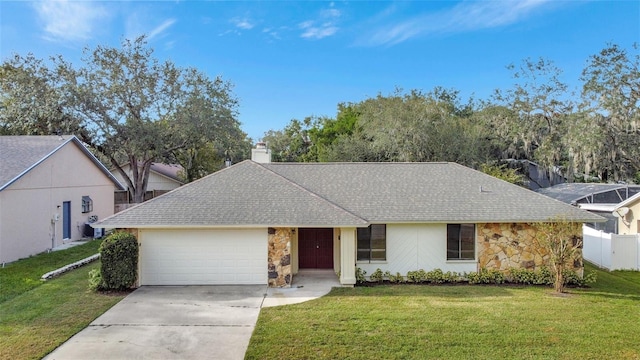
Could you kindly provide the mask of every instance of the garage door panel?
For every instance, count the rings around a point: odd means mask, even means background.
[[[250,230],[193,230],[189,231],[165,230],[143,230],[140,234],[140,285],[212,285],[235,284],[267,284],[267,229],[252,229]]]

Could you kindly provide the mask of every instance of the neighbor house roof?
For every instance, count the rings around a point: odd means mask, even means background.
[[[538,189],[537,192],[569,204],[574,204],[579,202],[602,203],[616,204],[637,193],[640,193],[640,185],[614,184],[592,183],[565,183],[546,188]]]
[[[66,135],[56,136],[0,136],[0,191],[6,188],[39,164],[44,161],[64,146],[70,143],[77,147],[120,189],[125,189],[123,186],[93,154],[73,135]]]
[[[179,173],[185,169],[179,164],[171,164],[157,163],[153,162],[150,167],[150,171],[159,175],[160,176],[167,178],[181,185],[183,184],[183,180],[180,178]],[[127,172],[130,166],[130,163],[127,163],[120,166]],[[114,173],[117,171],[114,167],[110,170]]]
[[[184,182],[180,178],[179,173],[184,170],[182,166],[178,164],[153,163],[152,163],[150,169],[161,175],[162,175],[182,184]]]
[[[512,222],[527,222],[544,221],[560,216],[572,221],[585,222],[603,221],[601,217],[455,163],[281,163],[261,164],[247,160],[119,213],[100,222],[97,226],[110,228],[251,226],[360,227],[373,223]]]

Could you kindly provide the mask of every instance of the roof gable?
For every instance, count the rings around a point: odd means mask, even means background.
[[[99,227],[160,227],[255,226],[326,226],[332,224],[338,224],[344,226],[363,226],[367,224],[365,220],[306,190],[277,174],[251,161],[245,161],[183,186],[170,192],[107,218],[100,222]]]
[[[63,147],[71,143],[84,153],[96,166],[102,172],[120,189],[125,189],[118,181],[94,155],[74,136],[0,136],[0,191],[2,191]]]

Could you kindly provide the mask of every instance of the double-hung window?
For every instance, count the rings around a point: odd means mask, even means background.
[[[447,260],[475,260],[475,224],[447,224]]]
[[[363,262],[380,261],[386,261],[386,224],[373,224],[366,228],[357,228],[357,261]]]

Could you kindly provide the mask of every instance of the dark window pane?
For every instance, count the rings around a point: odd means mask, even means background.
[[[475,259],[475,224],[447,224],[447,260],[471,260]]]
[[[447,224],[447,259],[458,259],[460,250],[459,238],[460,234],[460,225],[454,224]]]
[[[372,250],[371,253],[371,260],[382,260],[382,261],[386,260],[386,250],[382,249],[384,250]]]
[[[370,260],[370,251],[368,250],[358,250],[357,253],[357,260]]]

